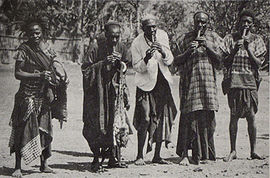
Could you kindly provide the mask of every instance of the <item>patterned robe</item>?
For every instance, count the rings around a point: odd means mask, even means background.
[[[26,80],[21,80],[19,90],[15,96],[15,103],[10,122],[12,129],[9,143],[10,151],[11,153],[16,152],[20,153],[26,164],[28,164],[37,158],[43,153],[44,158],[47,158],[51,156],[51,150],[50,145],[52,141],[52,122],[51,124],[52,115],[56,116],[52,111],[53,91],[49,84],[39,79],[30,79]],[[44,49],[32,45],[28,42],[27,42],[20,45],[15,56],[16,61],[23,63],[23,67],[22,70],[29,73],[41,72],[45,70],[49,70],[49,67],[55,55],[55,54],[48,46]],[[67,110],[65,107],[61,109]],[[57,119],[63,119],[62,117]]]
[[[250,109],[253,108],[255,113],[257,112],[258,108],[258,93],[257,91],[259,87],[260,81],[259,71],[255,64],[253,64],[249,58],[247,50],[243,48],[240,48],[235,55],[231,63],[227,64],[225,60],[226,68],[224,68],[224,73],[223,86],[224,92],[228,94],[228,103],[231,110],[231,114],[240,118],[244,118],[250,113]],[[265,53],[266,55],[266,47],[262,38],[258,35],[249,32],[248,39],[250,40],[249,47],[252,51],[255,56],[260,59],[262,64],[264,58]],[[229,56],[234,48],[237,41],[242,38],[238,31],[235,33],[226,35],[224,39],[225,51],[224,49],[225,55],[224,60],[228,59],[229,60],[226,56]]]
[[[181,102],[180,107],[181,113],[187,113],[199,110],[210,110],[217,111],[219,106],[217,96],[216,75],[216,71],[215,66],[207,52],[204,47],[200,46],[197,52],[193,53],[185,62],[183,65],[179,65],[180,75],[180,92]],[[221,54],[223,47],[223,42],[222,38],[218,36],[215,32],[207,31],[205,33],[205,38],[213,43],[213,47],[215,51]],[[180,53],[182,53],[188,48],[188,44],[193,41],[196,37],[195,33],[192,31],[183,36],[180,40],[179,49]]]

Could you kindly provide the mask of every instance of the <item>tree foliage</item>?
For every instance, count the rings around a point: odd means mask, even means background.
[[[211,27],[216,31],[223,37],[227,34],[233,32],[237,29],[237,25],[238,19],[240,12],[244,9],[249,9],[253,11],[256,17],[254,29],[253,30],[257,33],[261,34],[265,40],[269,36],[270,30],[270,0],[259,0],[251,1],[243,0],[239,1],[217,0],[208,1],[200,0],[198,3],[198,8],[204,10],[210,14],[211,22]]]
[[[143,14],[148,12],[153,13],[159,18],[160,26],[168,32],[171,41],[175,42],[178,37],[192,28],[192,16],[194,11],[201,9],[209,13],[211,20],[211,27],[223,37],[228,33],[233,32],[236,28],[237,21],[239,13],[242,9],[247,8],[251,9],[256,13],[255,31],[263,36],[266,41],[269,36],[270,16],[270,4],[269,0],[257,0],[253,1],[243,0],[239,1],[219,0],[206,0],[192,1],[178,0],[162,1],[128,0],[2,0],[4,1],[1,7],[0,13],[4,14],[8,19],[6,23],[10,28],[11,33],[18,28],[18,24],[30,16],[39,15],[48,18],[49,36],[54,37],[65,36],[70,38],[75,37],[84,37],[93,34],[97,35],[102,32],[104,24],[109,20],[115,20],[120,22],[124,29],[125,38],[133,39],[137,35],[140,30],[140,19]]]

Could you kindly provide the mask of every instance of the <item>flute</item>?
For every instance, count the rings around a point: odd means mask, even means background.
[[[116,45],[113,45],[112,48],[112,53],[116,52]]]
[[[112,67],[112,66],[109,62],[106,67],[107,69],[107,71],[111,71]],[[112,47],[112,53],[110,54],[113,54],[116,50],[116,46],[114,44]]]
[[[156,41],[156,33],[152,33],[152,46]],[[155,49],[156,51],[156,47],[151,47],[153,52]]]
[[[247,34],[247,29],[245,27],[242,34],[242,38],[246,36]]]
[[[199,29],[197,35],[196,39],[200,37],[201,35],[201,29]]]
[[[154,33],[152,33],[152,41],[153,43],[156,42],[156,34]]]

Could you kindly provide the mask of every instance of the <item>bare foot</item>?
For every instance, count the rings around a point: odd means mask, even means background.
[[[252,153],[251,155],[251,159],[254,159],[263,160],[264,158],[260,156],[256,153]]]
[[[94,161],[91,163],[91,167],[90,168],[92,172],[98,172],[100,168],[100,163],[98,161]]]
[[[165,160],[159,157],[160,158],[153,158],[152,163],[163,164],[168,164],[170,163]]]
[[[55,173],[53,169],[48,166],[41,166],[40,169],[41,172],[46,173]]]
[[[185,166],[189,166],[190,164],[188,158],[189,157],[181,157],[179,163],[179,165]]]
[[[232,160],[237,158],[236,153],[236,151],[232,151],[228,156],[223,159],[224,162],[228,162],[232,161]]]
[[[142,158],[138,158],[135,162],[135,165],[141,166],[146,164],[145,163],[143,159]]]
[[[21,169],[17,169],[12,173],[12,177],[21,178],[22,178],[22,176]]]
[[[201,159],[200,164],[209,164],[209,160],[202,160]]]
[[[189,160],[190,164],[200,165],[198,164],[200,164],[200,160],[199,159],[195,159],[193,158]]]

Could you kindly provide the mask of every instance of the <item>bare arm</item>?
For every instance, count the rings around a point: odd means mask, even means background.
[[[256,65],[255,66],[257,69],[261,66],[262,62],[260,58],[255,56],[251,49],[249,48],[247,48],[248,56],[249,54],[249,59],[252,65]]]
[[[18,61],[16,61],[15,66],[15,78],[19,80],[36,79],[44,79],[49,81],[51,78],[51,73],[48,71],[33,73],[26,72],[22,70],[22,68],[24,64],[24,62]]]

